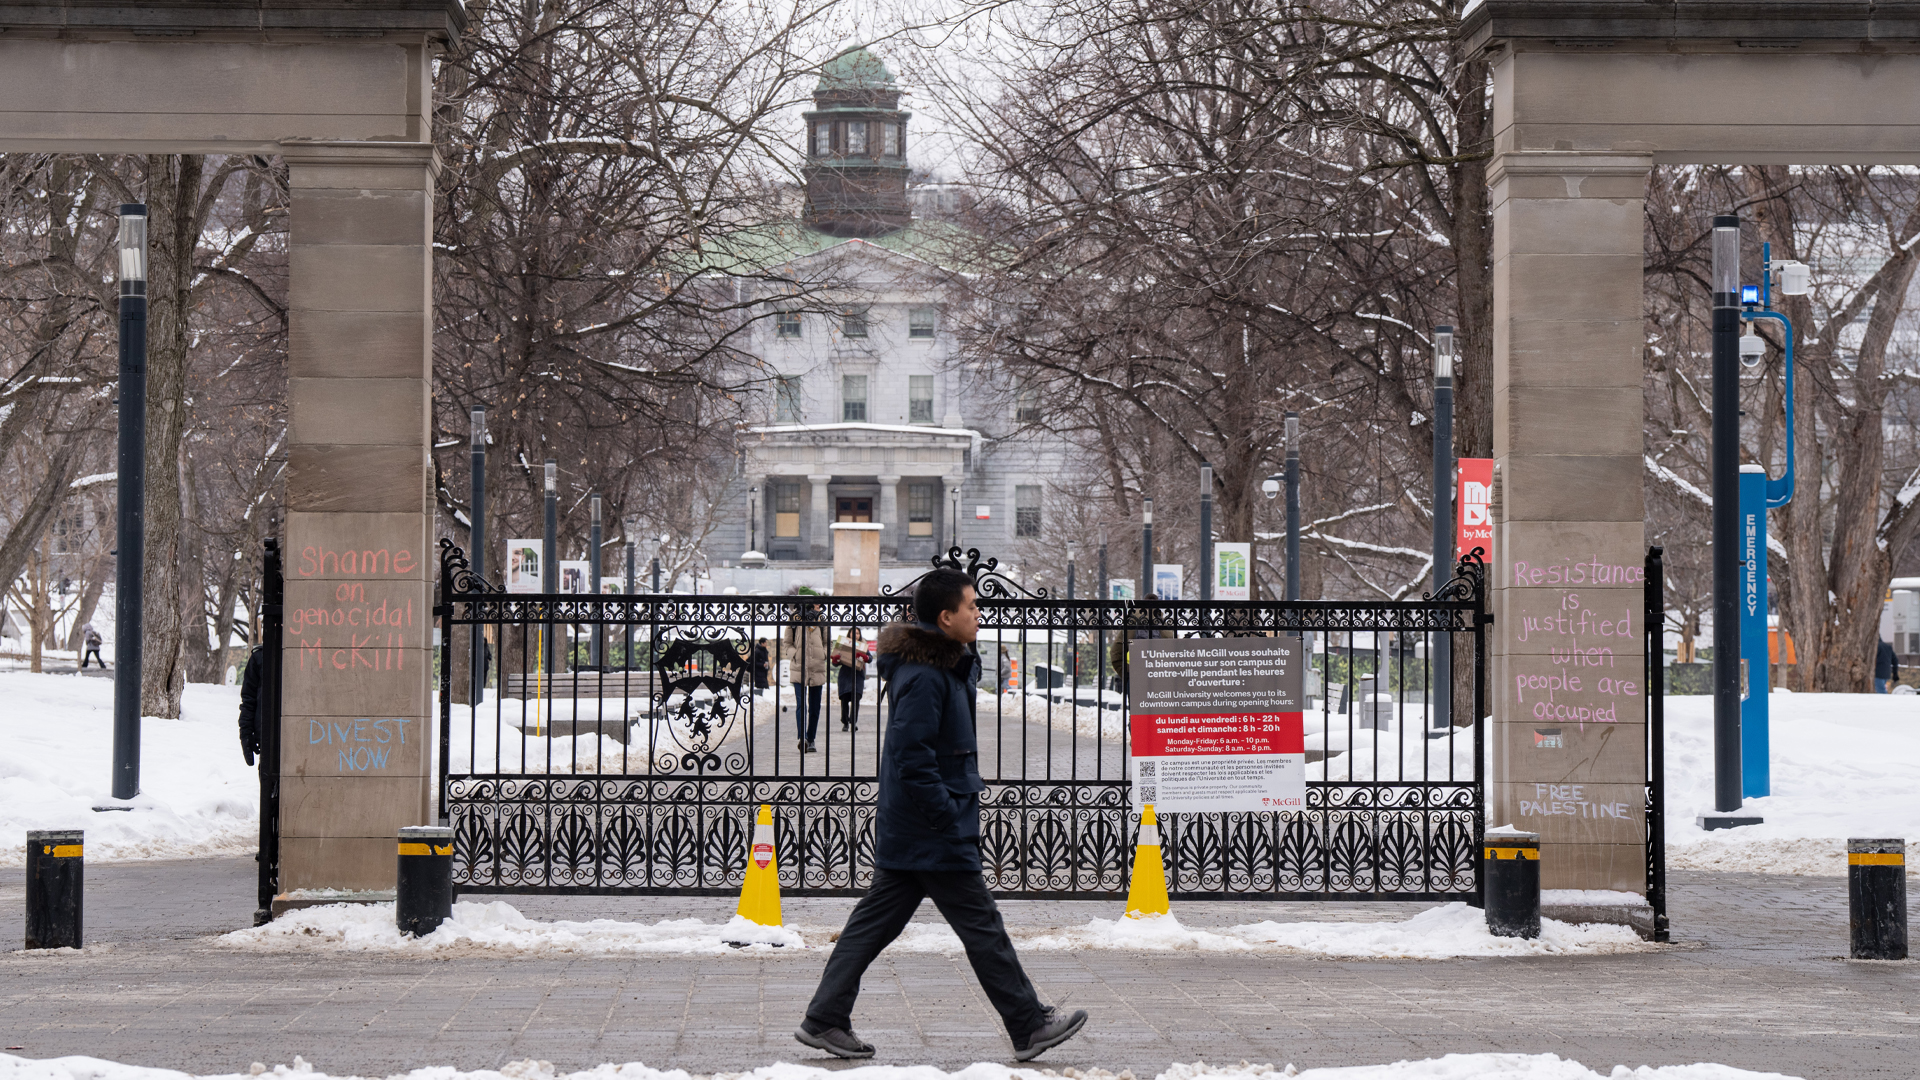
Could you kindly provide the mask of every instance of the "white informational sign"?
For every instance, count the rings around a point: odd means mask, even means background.
[[[1154,564],[1153,594],[1156,599],[1165,600],[1182,600],[1184,569],[1183,564]]]
[[[1302,677],[1304,668],[1301,638],[1284,637],[1144,639],[1129,642],[1130,761],[1133,805],[1154,804],[1157,813],[1303,810],[1305,801]]]
[[[563,560],[558,563],[559,571],[558,583],[560,592],[565,593],[583,594],[589,592],[589,563],[584,560]]]
[[[1107,600],[1130,601],[1136,599],[1136,580],[1129,578],[1110,578],[1108,582],[1108,593]]]
[[[623,583],[617,580],[603,578],[601,585],[601,590],[602,594],[621,594],[624,590]]]
[[[1251,543],[1216,543],[1214,550],[1214,580],[1213,597],[1217,600],[1251,600],[1252,569]]]
[[[505,588],[508,593],[538,593],[542,591],[541,553],[544,542],[541,538],[529,539],[516,539],[507,541],[505,562]]]

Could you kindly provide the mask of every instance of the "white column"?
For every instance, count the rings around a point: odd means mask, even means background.
[[[830,511],[828,485],[832,478],[830,474],[810,474],[806,477],[811,486],[811,505],[809,545],[810,558],[815,561],[825,561],[831,558]]]
[[[877,478],[880,486],[879,508],[875,520],[883,525],[880,537],[880,558],[885,559],[897,559],[900,539],[904,530],[899,518],[898,491],[902,478],[898,475],[882,475]]]

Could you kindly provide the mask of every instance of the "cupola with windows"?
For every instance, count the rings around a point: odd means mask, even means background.
[[[907,113],[898,107],[901,94],[893,75],[879,58],[861,46],[838,53],[824,66],[813,94],[815,108],[805,113],[806,199],[802,220],[809,228],[838,237],[874,237],[904,229],[912,221],[907,195]]]

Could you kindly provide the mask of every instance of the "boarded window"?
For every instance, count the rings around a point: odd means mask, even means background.
[[[912,537],[930,537],[934,535],[934,511],[937,504],[938,486],[930,483],[913,483],[908,486],[908,515],[907,536]]]
[[[800,520],[801,492],[799,483],[785,482],[772,484],[774,538],[794,539],[800,536]]]

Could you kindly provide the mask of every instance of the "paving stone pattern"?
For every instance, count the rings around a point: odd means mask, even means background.
[[[1053,1068],[1098,1066],[1150,1077],[1175,1061],[1296,1063],[1299,1067],[1372,1063],[1473,1051],[1554,1052],[1597,1067],[1713,1061],[1813,1078],[1911,1077],[1920,1074],[1920,965],[1847,962],[1845,879],[1690,872],[1674,874],[1675,945],[1658,953],[1595,957],[1402,961],[1098,952],[1028,954],[1026,964],[1044,996],[1093,1013],[1087,1032],[1042,1060]],[[250,1062],[287,1063],[297,1054],[332,1074],[382,1075],[437,1063],[477,1069],[535,1057],[567,1069],[628,1060],[698,1072],[733,1071],[781,1060],[829,1063],[790,1039],[824,961],[820,954],[598,959],[416,959],[246,954],[212,947],[210,937],[251,922],[253,863],[227,859],[89,866],[85,953],[0,953],[0,1032],[27,1057],[80,1054],[201,1073],[244,1071]],[[958,1067],[979,1060],[1010,1060],[1009,1046],[962,956],[885,955],[870,973],[856,1018],[885,1063]],[[514,897],[507,899],[533,918],[726,918],[732,903],[713,899]],[[1419,905],[1187,902],[1176,911],[1191,926],[1221,926],[1264,919],[1370,919],[1409,916]],[[1116,905],[1084,902],[1008,902],[1010,923],[1058,927],[1116,914]],[[825,928],[843,920],[850,900],[788,900],[789,924]],[[23,921],[19,870],[0,886],[0,905]]]

